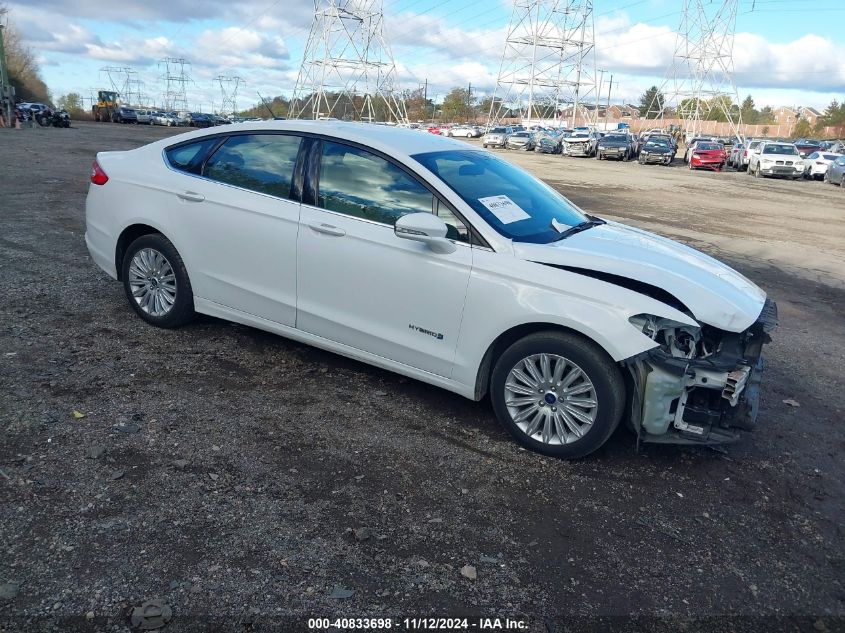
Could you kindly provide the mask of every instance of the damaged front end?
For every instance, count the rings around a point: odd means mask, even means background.
[[[762,346],[771,341],[770,333],[777,327],[777,306],[768,298],[756,322],[741,333],[726,332],[706,325],[696,327],[649,315],[638,315],[630,318],[631,323],[656,342],[658,346],[623,362],[629,373],[631,384],[629,391],[630,422],[640,441],[679,444],[720,444],[739,439],[739,430],[751,430],[755,427],[759,409],[759,394],[763,367]]]

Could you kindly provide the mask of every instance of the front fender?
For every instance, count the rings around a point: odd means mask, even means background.
[[[477,249],[474,256],[473,270],[470,278],[452,378],[466,385],[474,385],[485,353],[500,335],[518,326],[541,324],[573,330],[594,341],[616,362],[656,347],[655,342],[643,334],[628,321],[635,314],[651,314],[695,326],[699,324],[681,311],[652,298],[614,284],[547,266]]]

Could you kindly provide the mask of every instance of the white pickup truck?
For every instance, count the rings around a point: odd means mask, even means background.
[[[761,178],[765,176],[778,176],[787,177],[794,180],[803,177],[804,164],[798,150],[794,144],[782,142],[772,142],[768,141],[762,143],[752,151],[749,149],[749,157],[748,174]]]

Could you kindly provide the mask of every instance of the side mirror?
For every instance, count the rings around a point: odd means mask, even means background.
[[[454,252],[457,248],[455,244],[446,238],[448,228],[444,221],[431,213],[419,212],[401,216],[394,225],[394,232],[397,237],[425,243],[433,252],[440,254],[446,254]]]

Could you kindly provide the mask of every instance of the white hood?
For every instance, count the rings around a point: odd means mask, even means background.
[[[687,306],[698,321],[729,332],[741,332],[753,324],[761,313],[766,297],[765,293],[748,279],[724,264],[696,250],[664,237],[613,222],[608,222],[547,245],[514,243],[515,254],[519,258],[540,263],[572,267],[612,274],[646,283],[667,291]]]

